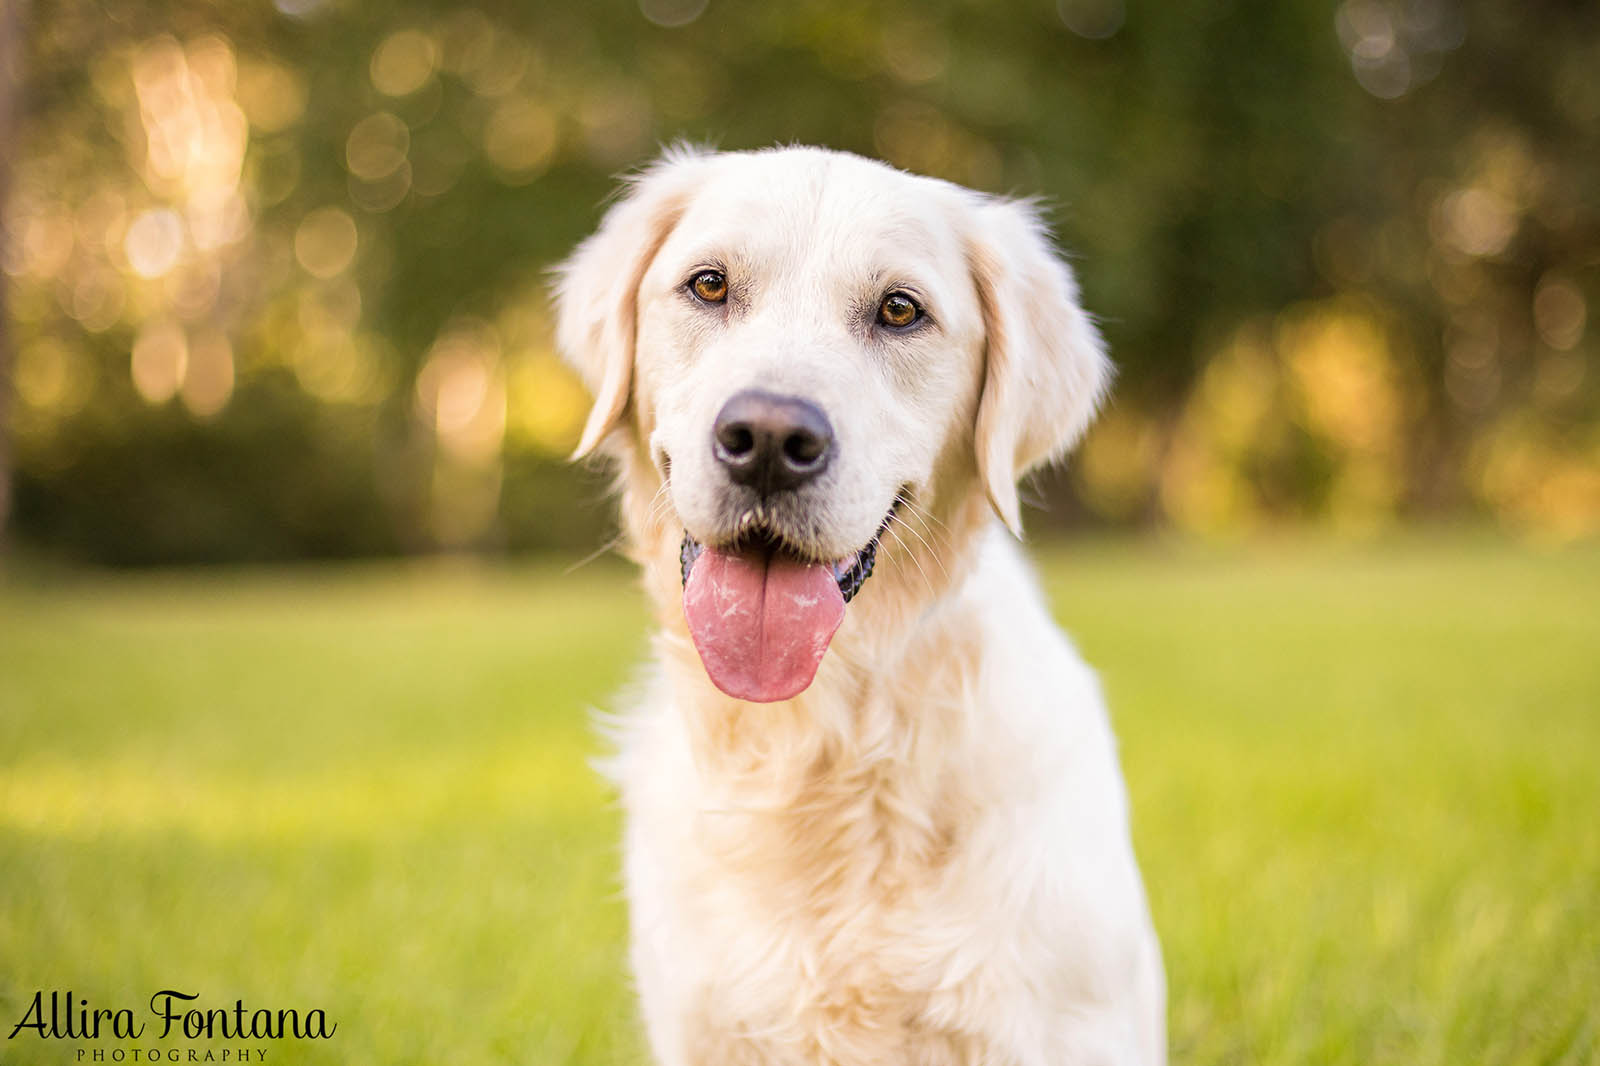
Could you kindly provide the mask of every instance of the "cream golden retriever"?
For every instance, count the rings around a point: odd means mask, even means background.
[[[625,544],[642,567],[658,620],[653,663],[617,727],[613,773],[626,807],[625,878],[632,920],[631,955],[650,1045],[663,1066],[1158,1064],[1165,1059],[1163,971],[1129,835],[1124,787],[1097,679],[1058,630],[1008,529],[1021,532],[1016,479],[1064,452],[1085,429],[1108,382],[1110,366],[1069,271],[1030,208],[832,150],[787,148],[741,154],[673,150],[641,173],[557,274],[557,343],[596,397],[578,453],[604,452],[619,465]]]

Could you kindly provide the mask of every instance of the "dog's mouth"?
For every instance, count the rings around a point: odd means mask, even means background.
[[[721,546],[704,546],[686,532],[680,550],[686,619],[697,650],[712,682],[727,695],[754,702],[771,702],[791,698],[808,688],[849,603],[872,573],[880,540],[898,508],[898,500],[868,543],[847,557],[820,561],[801,554],[761,516],[747,513],[733,539]]]
[[[880,540],[899,506],[897,502],[866,546],[849,556],[823,564],[830,569],[845,604],[852,599],[872,573]],[[725,551],[757,553],[767,558],[779,554],[802,558],[788,546],[784,538],[763,522],[755,519],[752,512],[741,526],[740,532]],[[681,544],[680,559],[682,582],[687,586],[692,568],[705,549],[703,545],[686,531]]]

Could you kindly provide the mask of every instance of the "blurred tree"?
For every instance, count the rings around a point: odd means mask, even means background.
[[[120,562],[482,547],[574,547],[604,536],[594,477],[562,465],[586,399],[551,351],[542,272],[592,228],[617,174],[676,137],[741,149],[791,141],[830,144],[994,192],[1044,195],[1122,369],[1115,400],[1069,474],[1039,484],[1055,520],[1168,521],[1199,530],[1313,518],[1365,529],[1406,514],[1482,512],[1562,537],[1600,530],[1600,432],[1589,308],[1597,296],[1600,14],[1592,3],[1507,4],[1504,0],[1223,0],[1137,7],[1118,0],[741,5],[703,0],[607,0],[583,7],[301,0],[221,8],[194,0],[142,6],[63,0],[35,11],[0,265],[11,280],[16,402],[4,425],[15,455],[17,532],[71,554]]]
[[[3,147],[16,144],[15,125],[16,99],[21,78],[21,0],[0,0],[0,211],[9,200],[10,152]],[[3,431],[9,422],[12,340],[7,313],[7,278],[0,273],[0,554],[5,553],[11,509],[12,477],[11,447],[8,435]]]

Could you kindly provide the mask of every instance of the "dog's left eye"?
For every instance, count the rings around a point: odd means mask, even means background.
[[[904,293],[896,291],[886,296],[880,304],[877,315],[878,323],[894,329],[905,329],[916,323],[923,316],[923,311],[911,297]]]
[[[726,277],[721,271],[709,270],[695,274],[688,286],[695,296],[708,303],[721,303],[726,300],[728,287]]]

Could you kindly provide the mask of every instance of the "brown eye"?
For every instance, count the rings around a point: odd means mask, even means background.
[[[727,296],[727,283],[725,275],[721,271],[709,270],[697,274],[690,282],[690,289],[697,298],[709,303],[723,303]]]
[[[880,323],[891,328],[903,329],[912,325],[922,316],[922,310],[909,296],[900,292],[894,292],[885,297],[880,305],[877,316]]]

